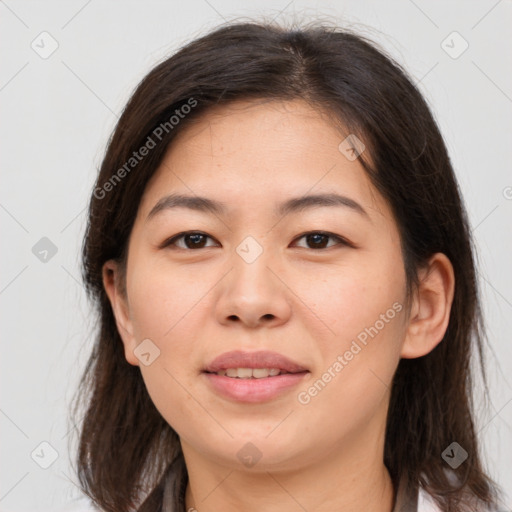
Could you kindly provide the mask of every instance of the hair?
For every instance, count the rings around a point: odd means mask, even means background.
[[[88,223],[83,246],[83,273],[87,290],[99,313],[99,329],[80,387],[79,397],[86,410],[81,429],[78,452],[78,476],[83,489],[104,511],[161,511],[165,479],[170,467],[178,468],[174,499],[175,510],[184,510],[183,495],[188,479],[178,435],[157,411],[146,389],[139,369],[126,362],[123,346],[102,281],[102,266],[110,258],[125,263],[129,237],[144,190],[176,135],[215,106],[223,106],[238,100],[303,100],[338,123],[341,132],[355,134],[368,148],[358,159],[375,187],[390,204],[400,235],[409,297],[418,285],[418,271],[436,251],[446,254],[453,266],[456,284],[449,322],[443,341],[427,355],[416,359],[401,359],[393,378],[385,436],[384,462],[395,484],[407,476],[407,487],[416,493],[421,486],[446,511],[474,510],[473,499],[487,506],[497,503],[497,485],[484,473],[475,426],[472,370],[470,364],[475,351],[485,380],[483,353],[484,332],[477,285],[474,253],[467,216],[443,138],[424,98],[402,67],[368,39],[349,30],[321,23],[289,28],[266,22],[241,22],[224,25],[189,43],[151,70],[139,84],[125,108],[110,139],[90,202]],[[455,440],[468,452],[468,459],[450,474],[441,453]],[[156,143],[143,159],[130,160],[150,140]]]

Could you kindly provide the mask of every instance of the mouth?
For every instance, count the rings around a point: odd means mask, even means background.
[[[307,368],[287,357],[276,352],[268,351],[247,352],[245,351],[231,351],[222,354],[214,359],[204,367],[203,371],[207,373],[214,373],[225,372],[221,375],[237,378],[262,378],[270,376],[276,376],[282,373],[295,373],[307,371]]]
[[[230,378],[247,379],[258,379],[271,377],[275,377],[279,375],[290,373],[298,373],[296,372],[288,372],[284,370],[277,368],[242,368],[230,368],[217,371],[216,375],[222,376],[226,376]]]
[[[202,372],[206,378],[211,390],[225,398],[240,402],[252,403],[269,401],[283,394],[300,383],[309,372],[307,368],[278,353],[266,351],[254,352],[233,351],[223,354],[215,359],[204,368]]]

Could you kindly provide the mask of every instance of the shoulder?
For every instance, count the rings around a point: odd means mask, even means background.
[[[417,512],[442,512],[431,496],[424,490],[420,487],[418,495],[418,505]]]
[[[418,501],[417,512],[443,512],[443,510],[439,507],[435,501],[424,489],[420,488],[418,494]],[[500,512],[497,508],[492,507],[490,508],[480,502],[473,502],[473,510],[476,512]]]
[[[88,498],[84,496],[73,501],[55,510],[55,512],[103,512],[98,508],[96,507],[92,501]]]

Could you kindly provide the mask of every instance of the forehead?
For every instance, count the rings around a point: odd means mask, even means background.
[[[334,192],[352,196],[355,200],[381,212],[388,207],[374,188],[358,159],[348,158],[343,143],[348,134],[330,120],[328,116],[315,109],[302,100],[284,101],[240,101],[209,109],[181,131],[173,141],[159,168],[148,184],[141,205],[146,214],[159,198],[170,191],[210,197],[242,208],[251,204],[264,206],[288,196]]]

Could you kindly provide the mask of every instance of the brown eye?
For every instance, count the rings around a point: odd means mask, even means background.
[[[175,236],[165,242],[162,247],[174,246],[181,249],[201,249],[207,247],[212,247],[206,245],[207,239],[213,240],[212,238],[204,233],[198,232],[186,232]]]
[[[206,234],[201,232],[183,232],[169,239],[162,244],[161,247],[174,247],[179,249],[190,250],[201,249],[216,246],[214,245],[206,245],[208,239],[213,240],[213,238]],[[332,233],[318,231],[306,233],[296,239],[297,240],[306,239],[306,246],[301,247],[308,249],[320,250],[327,249],[333,246],[342,245],[353,247],[348,241],[341,237]],[[335,242],[330,244],[331,240]]]
[[[306,240],[307,248],[312,249],[325,249],[333,246],[334,245],[350,245],[346,240],[338,236],[331,233],[325,232],[309,232],[311,233],[306,233],[296,240],[304,239]],[[329,245],[329,239],[334,239],[337,243]]]

